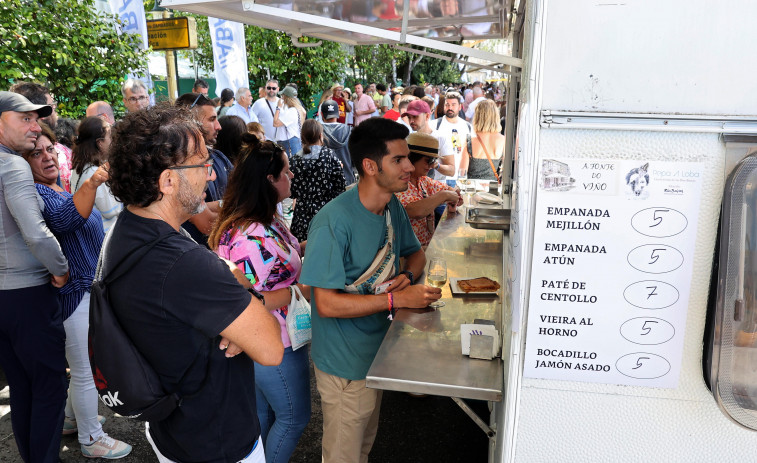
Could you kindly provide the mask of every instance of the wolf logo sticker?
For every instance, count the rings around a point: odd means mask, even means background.
[[[649,192],[645,190],[649,183],[649,175],[648,173],[649,163],[646,163],[641,166],[633,169],[628,172],[625,177],[626,183],[628,188],[626,193],[634,199],[645,199],[649,196]]]

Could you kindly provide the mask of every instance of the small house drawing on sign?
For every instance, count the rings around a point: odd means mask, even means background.
[[[571,177],[569,165],[565,163],[551,159],[544,159],[542,162],[540,185],[543,190],[566,191],[575,187],[575,179]]]

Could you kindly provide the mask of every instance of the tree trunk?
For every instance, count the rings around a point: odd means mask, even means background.
[[[407,71],[406,75],[405,86],[410,85],[411,79],[411,75],[412,71],[417,64],[423,59],[423,55],[418,54],[416,59],[411,58],[409,59]],[[425,47],[421,49],[425,51]]]
[[[397,79],[397,71],[396,58],[392,57],[391,61],[392,69],[392,77],[391,81],[393,86],[396,85]]]

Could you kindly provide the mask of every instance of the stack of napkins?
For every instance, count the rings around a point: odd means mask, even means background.
[[[502,200],[499,196],[486,192],[481,191],[474,194],[474,198],[478,203],[483,204],[501,204]]]

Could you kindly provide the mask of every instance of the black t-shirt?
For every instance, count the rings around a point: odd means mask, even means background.
[[[201,388],[207,371],[209,376],[201,391],[194,397],[184,399],[182,405],[164,421],[150,423],[150,432],[158,448],[166,457],[179,462],[237,462],[248,454],[260,434],[260,429],[256,414],[253,361],[247,356],[241,355],[228,359],[217,346],[220,342],[219,334],[239,316],[249,304],[251,296],[235,279],[227,267],[215,254],[176,231],[165,222],[139,217],[124,208],[109,240],[105,273],[141,245],[163,235],[167,235],[136,266],[109,286],[111,304],[125,331],[160,376],[166,391],[178,391],[179,395],[193,395]]]

